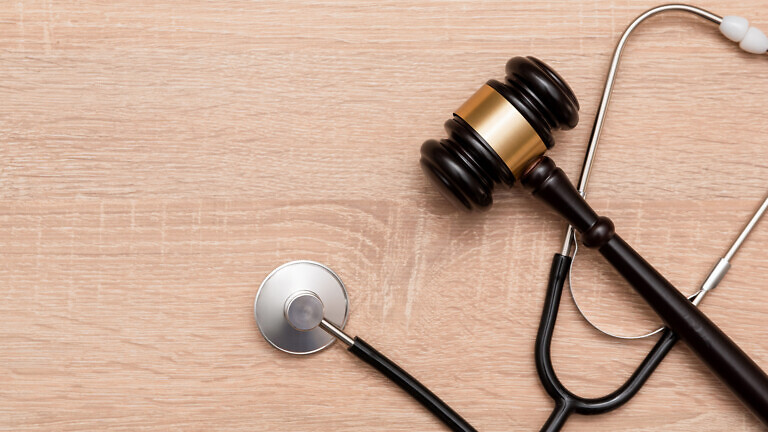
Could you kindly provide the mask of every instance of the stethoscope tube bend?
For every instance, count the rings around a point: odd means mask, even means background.
[[[674,346],[679,338],[670,330],[666,328],[661,337],[627,381],[619,388],[603,397],[593,398],[585,398],[574,394],[563,385],[555,373],[551,358],[551,344],[565,280],[569,271],[571,258],[558,253],[553,257],[542,314],[535,345],[535,355],[537,372],[546,391],[555,402],[555,409],[540,430],[550,432],[558,431],[564,426],[565,422],[572,413],[587,415],[601,414],[618,408],[630,400],[641,388],[664,358]]]
[[[615,233],[613,224],[608,218],[598,215],[586,202],[561,169],[549,158],[542,157],[528,168],[522,178],[522,185],[532,191],[533,195],[546,203],[565,218],[582,235],[581,240],[587,247],[596,248],[604,257],[635,289],[663,320],[692,350],[764,424],[768,425],[768,375],[705,315],[622,239]]]

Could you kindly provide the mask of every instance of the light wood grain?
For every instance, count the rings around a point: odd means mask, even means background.
[[[551,255],[558,251],[564,226],[555,215],[517,189],[498,192],[494,210],[480,215],[455,214],[427,183],[417,166],[419,143],[442,134],[442,123],[485,79],[502,76],[505,60],[514,55],[537,55],[564,75],[580,99],[582,122],[575,131],[559,134],[552,155],[573,177],[577,175],[611,51],[623,27],[653,1],[435,1],[374,2],[314,1],[60,2],[4,1],[0,14],[0,428],[9,431],[200,430],[257,431],[376,431],[443,430],[437,422],[402,392],[337,346],[311,357],[292,357],[274,350],[260,337],[252,318],[252,302],[259,283],[272,268],[292,259],[313,259],[331,266],[347,283],[352,304],[348,332],[361,335],[427,384],[482,431],[537,430],[552,407],[536,376],[532,351]],[[615,220],[621,234],[685,292],[693,292],[765,192],[768,154],[766,59],[742,54],[708,25],[686,16],[665,16],[645,24],[627,49],[591,183],[592,205]],[[762,427],[682,344],[673,351],[636,398],[616,412],[596,417],[573,417],[568,431],[756,431]],[[763,367],[768,367],[766,227],[761,227],[743,248],[725,282],[703,303],[703,309]],[[632,371],[654,341],[619,342],[596,335],[577,315],[565,297],[553,347],[557,370],[570,388],[590,396],[610,391]],[[581,254],[573,277],[597,322],[628,332],[657,324],[651,312],[593,252]],[[745,15],[756,25],[768,29],[768,9],[762,0],[700,1],[716,13]]]

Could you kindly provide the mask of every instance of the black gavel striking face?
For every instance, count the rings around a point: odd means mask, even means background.
[[[505,81],[490,80],[463,104],[444,125],[449,137],[439,141],[430,139],[422,145],[420,163],[423,170],[445,197],[458,207],[468,210],[489,208],[492,203],[492,189],[497,182],[510,186],[521,177],[528,167],[554,145],[552,129],[571,129],[578,124],[578,101],[570,88],[561,77],[543,62],[533,57],[514,57],[507,63]]]

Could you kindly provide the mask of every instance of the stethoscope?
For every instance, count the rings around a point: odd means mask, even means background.
[[[554,409],[541,431],[556,431],[561,429],[570,414],[575,413],[587,415],[604,413],[616,409],[630,400],[640,389],[678,340],[677,334],[664,327],[639,336],[622,336],[602,329],[587,317],[576,300],[573,285],[569,283],[572,298],[577,309],[584,319],[593,327],[606,335],[622,339],[638,339],[662,332],[661,337],[626,382],[613,392],[597,398],[584,398],[569,391],[557,377],[551,361],[550,346],[564,283],[570,280],[570,271],[578,249],[573,226],[568,225],[561,252],[555,255],[552,262],[545,301],[535,346],[536,367],[540,380],[555,404]],[[741,48],[751,53],[763,53],[762,46],[750,40],[745,43],[744,38],[750,28],[746,19],[733,16],[723,18],[703,9],[689,5],[671,4],[650,9],[636,18],[623,33],[614,51],[603,92],[589,140],[577,190],[584,198],[589,179],[623,50],[631,34],[642,22],[651,17],[668,11],[687,12],[718,25],[725,36],[736,42],[741,42]],[[720,283],[731,266],[730,262],[768,208],[768,195],[757,209],[724,255],[718,260],[698,291],[689,297],[692,303],[698,306],[705,296]],[[754,40],[761,38],[756,29],[752,32]]]
[[[358,337],[351,337],[343,331],[349,312],[348,296],[342,280],[328,267],[312,261],[295,261],[280,266],[267,276],[257,293],[254,305],[254,314],[259,329],[266,340],[276,348],[291,354],[310,354],[324,349],[337,339],[346,345],[349,351],[378,370],[406,391],[454,431],[474,431],[471,425],[433,393],[401,368]],[[555,409],[541,430],[553,431],[560,430],[571,413],[598,414],[618,408],[634,396],[678,340],[678,336],[669,329],[663,329],[662,336],[628,380],[614,392],[599,398],[583,398],[569,391],[558,379],[551,364],[550,345],[564,284],[577,251],[573,226],[568,226],[562,251],[554,256],[543,310],[535,347],[536,366],[543,386],[555,402]],[[719,25],[722,33],[730,39],[740,43],[740,47],[748,52],[765,53],[768,48],[768,38],[740,17],[720,17],[702,9],[686,5],[664,5],[650,10],[636,18],[624,32],[614,52],[605,87],[593,128],[579,182],[578,193],[584,196],[622,51],[632,31],[647,18],[668,11],[681,11],[691,13]],[[706,294],[720,282],[730,267],[730,262],[768,207],[767,196],[727,252],[717,263],[697,293],[689,298],[694,305],[698,305]]]

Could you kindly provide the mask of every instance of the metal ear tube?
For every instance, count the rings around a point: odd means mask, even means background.
[[[737,16],[726,16],[722,17],[701,8],[684,4],[666,4],[649,9],[633,20],[624,31],[614,50],[606,77],[603,91],[589,139],[581,172],[576,188],[582,196],[586,197],[586,190],[590,175],[593,168],[600,138],[618,69],[624,50],[631,36],[642,23],[651,18],[664,13],[684,13],[708,23],[716,24],[720,33],[731,41],[739,43],[739,47],[746,52],[754,54],[765,54],[768,50],[768,37],[760,30],[750,25],[747,19]],[[578,251],[578,246],[575,242],[573,227],[569,225],[565,235],[561,254],[570,256],[571,260],[569,265],[567,282],[575,307],[587,323],[603,334],[620,339],[639,339],[648,337],[662,331],[663,327],[637,335],[622,335],[605,329],[593,322],[582,309],[576,298],[575,288],[571,280],[571,273]],[[729,268],[728,262],[751,229],[747,229],[742,234],[742,240],[737,242],[713,270],[698,292],[688,298],[692,298],[697,306],[703,297],[702,292],[708,291],[716,281],[722,278]],[[752,224],[753,226],[760,217],[763,212],[756,212]]]

